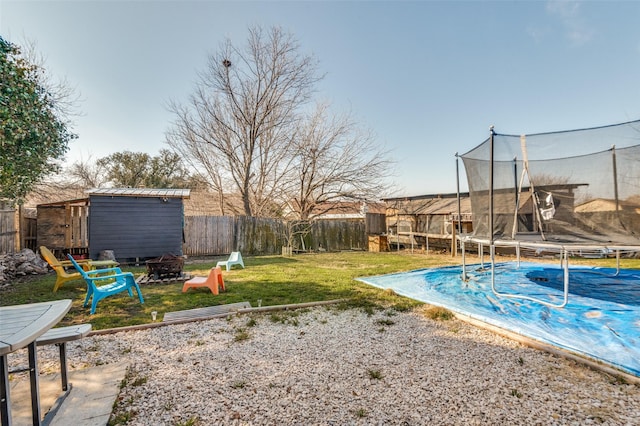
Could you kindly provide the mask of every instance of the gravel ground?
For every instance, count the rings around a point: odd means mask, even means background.
[[[112,423],[134,425],[416,425],[438,424],[459,425],[640,424],[640,388],[568,360],[529,348],[458,320],[436,321],[426,318],[422,309],[406,313],[389,310],[368,314],[360,310],[339,310],[334,307],[318,307],[312,309],[255,314],[128,332],[93,336],[67,345],[70,369],[120,362],[129,362],[130,368],[112,418]],[[57,347],[42,347],[38,353],[43,372],[58,370]]]

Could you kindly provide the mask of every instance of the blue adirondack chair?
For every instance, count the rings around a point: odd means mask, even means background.
[[[132,288],[136,289],[141,304],[143,304],[144,300],[139,286],[132,273],[128,272],[123,273],[119,267],[105,269],[101,269],[86,271],[75,261],[71,255],[67,255],[69,259],[87,283],[88,288],[86,297],[84,303],[85,308],[91,298],[91,306],[90,315],[95,313],[97,303],[106,297],[127,291],[130,297],[133,297]]]

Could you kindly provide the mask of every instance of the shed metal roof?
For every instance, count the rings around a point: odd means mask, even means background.
[[[118,196],[141,197],[153,197],[176,198],[190,198],[190,189],[166,189],[144,188],[94,188],[85,191],[89,196],[93,195],[106,196]]]

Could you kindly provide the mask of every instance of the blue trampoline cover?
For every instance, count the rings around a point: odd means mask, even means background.
[[[462,266],[422,269],[408,272],[361,278],[357,280],[382,289],[392,288],[397,294],[430,304],[444,307],[450,310],[555,346],[604,362],[633,375],[640,376],[640,270],[621,270],[617,275],[615,269],[571,266],[568,304],[563,308],[551,308],[533,301],[496,296],[491,289],[491,276],[490,265],[467,265],[467,281],[462,280]],[[495,266],[495,285],[498,292],[531,296],[557,305],[563,301],[563,269],[556,265],[533,263],[521,263],[519,269],[515,263],[500,263]]]

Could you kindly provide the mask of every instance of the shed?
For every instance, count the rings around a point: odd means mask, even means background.
[[[41,246],[45,246],[56,254],[67,253],[80,254],[85,253],[88,248],[88,225],[87,223],[89,198],[76,199],[47,203],[37,205],[37,213],[36,227],[37,245]]]
[[[97,258],[102,250],[112,250],[119,260],[133,259],[138,260],[153,258],[169,253],[176,255],[182,255],[184,216],[183,200],[189,198],[190,189],[116,188],[98,188],[87,191],[90,203],[89,228],[89,253],[92,258]]]

